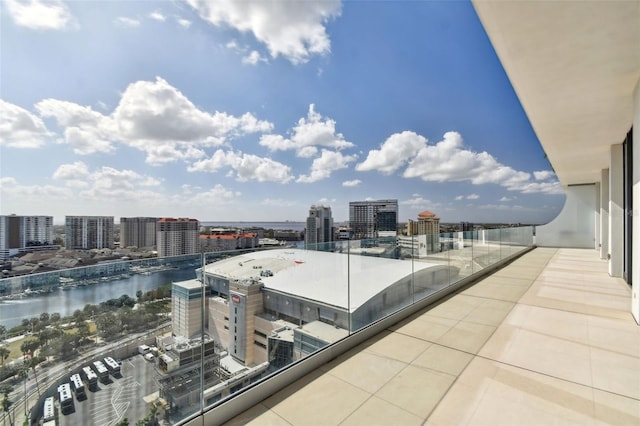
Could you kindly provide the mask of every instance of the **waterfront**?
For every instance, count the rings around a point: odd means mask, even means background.
[[[172,282],[186,280],[195,278],[195,267],[186,269],[173,269],[157,272],[149,275],[135,274],[130,277],[111,281],[101,281],[96,284],[75,287],[68,290],[56,290],[51,292],[4,300],[0,300],[0,324],[9,329],[21,324],[22,320],[40,316],[41,312],[59,313],[62,317],[72,315],[75,310],[84,308],[86,304],[97,304],[113,298],[117,298],[125,294],[135,299],[138,290],[145,292],[155,289]]]

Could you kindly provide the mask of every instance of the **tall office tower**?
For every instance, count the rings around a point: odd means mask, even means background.
[[[91,249],[114,248],[114,216],[65,216],[65,245],[67,249]]]
[[[199,222],[197,219],[185,218],[162,218],[157,221],[157,236],[156,240],[157,244],[158,257],[176,256],[180,255],[198,253],[199,251]]]
[[[158,218],[150,217],[120,217],[120,247],[129,247],[133,246],[141,248],[142,247],[154,247],[156,244],[157,233],[156,226]]]
[[[22,251],[49,248],[53,248],[53,216],[30,216],[4,215],[0,217],[0,259],[5,259]]]
[[[358,201],[349,203],[349,220],[352,233],[354,239],[364,239],[386,237],[397,237],[398,204],[397,200],[377,200],[373,201]]]
[[[333,229],[333,219],[330,207],[312,205],[309,211],[309,215],[306,222],[305,242],[306,248],[311,248],[315,245],[323,243],[328,243],[334,240]]]
[[[430,211],[424,211],[418,214],[418,221],[409,220],[407,228],[409,236],[426,236],[423,243],[429,253],[438,252],[440,251],[440,243],[439,239],[440,233],[440,218]]]
[[[171,296],[172,294],[172,331],[175,336],[182,336],[190,339],[199,336],[206,327],[206,322],[204,325],[202,320],[206,321],[208,316],[203,314],[203,289],[200,281],[196,279],[185,281],[172,283]],[[208,289],[204,289],[205,303],[207,303]],[[206,304],[204,309],[207,310]]]

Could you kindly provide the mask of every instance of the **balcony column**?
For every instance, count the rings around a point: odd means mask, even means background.
[[[600,233],[601,231],[600,240],[600,259],[606,259],[609,252],[609,176],[609,169],[602,169],[601,172],[600,197]]]
[[[640,143],[640,79],[636,84],[633,102],[633,130],[632,135],[634,148],[632,156],[633,172],[633,184],[632,195],[634,204],[632,214],[632,255],[631,264],[632,302],[632,313],[637,323],[640,323],[640,213]]]
[[[610,258],[609,261],[609,275],[613,277],[622,277],[623,273],[624,257],[624,209],[623,160],[623,154],[622,143],[610,146],[609,190],[609,238],[608,246]]]

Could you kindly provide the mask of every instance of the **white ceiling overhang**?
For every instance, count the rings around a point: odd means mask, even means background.
[[[563,185],[599,182],[601,170],[609,167],[609,146],[622,142],[631,127],[633,118],[633,93],[640,77],[640,1],[489,1],[475,0],[473,4],[518,97],[558,177]]]

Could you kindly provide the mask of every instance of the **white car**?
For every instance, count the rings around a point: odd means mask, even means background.
[[[154,361],[155,358],[154,354],[150,353],[148,353],[144,355],[144,358],[148,361]]]

